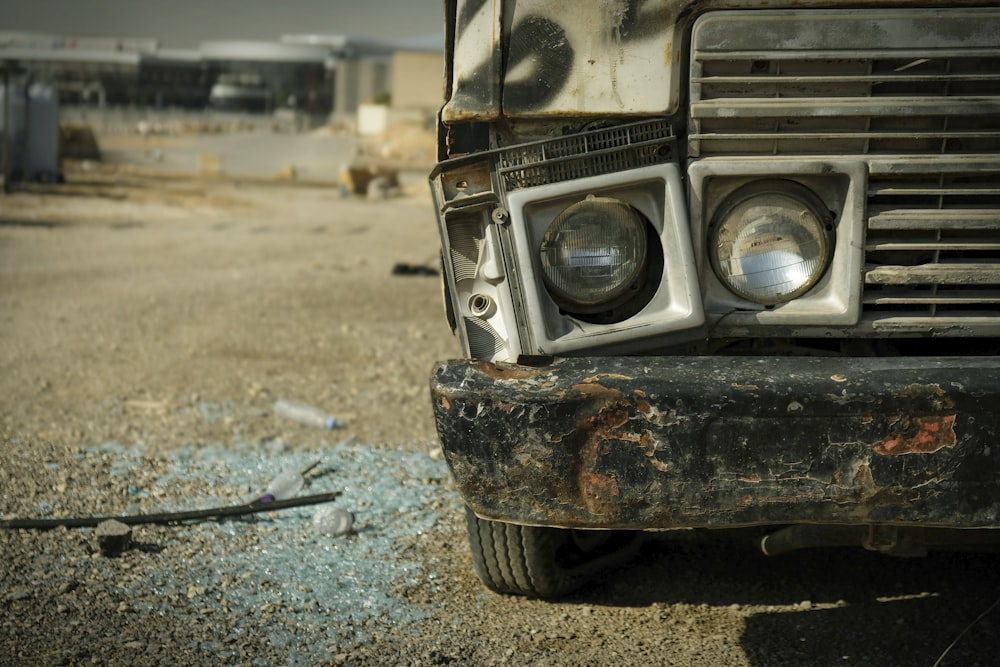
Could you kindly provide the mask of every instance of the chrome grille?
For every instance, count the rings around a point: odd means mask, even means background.
[[[738,12],[717,15],[694,38],[692,61],[689,155],[909,154],[997,153],[1000,149],[1000,44],[995,40],[1000,28],[1000,11],[896,11],[892,12]],[[886,47],[873,52],[873,45]]]
[[[968,165],[954,163],[949,170],[927,171],[927,165],[908,166],[904,164],[882,169],[875,163],[868,183],[865,282],[863,312],[868,315],[902,318],[984,317],[1000,321],[1000,167],[989,171],[967,171]]]

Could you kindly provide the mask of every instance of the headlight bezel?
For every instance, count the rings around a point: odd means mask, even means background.
[[[511,253],[508,269],[524,307],[522,312],[527,349],[536,354],[573,354],[583,350],[606,351],[620,349],[635,351],[692,339],[698,336],[705,319],[698,293],[697,265],[692,250],[681,175],[677,164],[665,163],[640,168],[519,189],[508,194],[509,223],[503,227],[510,240]],[[554,302],[543,282],[538,247],[545,232],[559,213],[590,194],[621,199],[639,211],[650,223],[648,248],[655,246],[656,250],[650,253],[650,272],[656,271],[657,279],[648,279],[644,286],[648,292],[609,312],[590,315],[567,312]]]
[[[627,201],[613,196],[590,194],[572,203],[559,213],[545,231],[538,248],[539,261],[542,268],[541,276],[549,296],[566,313],[585,321],[611,322],[626,319],[640,310],[651,296],[648,284],[658,282],[662,268],[662,254],[657,236],[649,219]],[[572,254],[575,249],[581,258],[618,256],[621,261],[614,267],[613,261],[602,264],[598,258],[591,268],[602,268],[613,275],[591,279],[581,274],[586,273],[586,267],[575,268],[550,261]],[[573,249],[571,235],[575,237],[579,247]],[[614,245],[615,235],[622,242]],[[602,249],[600,242],[609,241]],[[571,280],[567,274],[577,273]]]
[[[863,280],[868,165],[853,159],[804,159],[796,157],[777,157],[763,160],[748,160],[740,158],[698,161],[689,166],[687,184],[695,255],[699,263],[699,275],[706,318],[711,321],[718,336],[827,336],[833,328],[857,326],[862,315],[861,296]],[[814,192],[833,215],[834,236],[829,270],[809,292],[779,306],[768,307],[737,296],[719,280],[709,262],[709,227],[717,211],[733,193],[752,182],[774,179],[794,181]]]
[[[814,192],[800,183],[783,179],[763,179],[751,182],[735,190],[716,209],[709,226],[707,248],[710,262],[717,279],[739,298],[770,308],[790,302],[810,292],[829,270],[835,244],[834,215]],[[747,228],[759,227],[758,233],[750,238],[756,242],[770,242],[772,249],[762,252],[740,254],[739,245],[747,246]],[[737,263],[757,264],[755,271],[736,275],[727,268]],[[774,258],[790,250],[800,260],[796,263],[775,264]],[[753,275],[759,280],[774,280],[784,271],[784,280],[753,286]],[[815,242],[815,251],[809,256],[806,245]],[[807,269],[805,276],[792,276],[797,268],[800,274],[803,267]],[[765,233],[777,238],[766,239]]]

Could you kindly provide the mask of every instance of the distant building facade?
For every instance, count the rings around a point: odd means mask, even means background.
[[[392,60],[392,105],[404,108],[418,108],[436,111],[443,103],[444,92],[443,53],[439,52],[404,48],[395,51]]]
[[[415,48],[363,38],[339,35],[289,35],[276,42],[223,41],[205,42],[196,49],[164,49],[154,39],[79,38],[45,34],[0,32],[0,61],[23,72],[25,83],[42,83],[55,90],[61,105],[98,108],[119,107],[166,109],[214,109],[264,114],[287,108],[317,117],[352,115],[361,104],[390,102],[395,106],[411,104],[428,108],[440,105],[443,48]]]

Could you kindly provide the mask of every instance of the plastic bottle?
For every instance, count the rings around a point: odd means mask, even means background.
[[[303,470],[293,469],[284,471],[271,480],[266,488],[265,492],[257,501],[265,503],[277,500],[285,500],[296,496],[303,487],[305,483],[304,475],[319,464],[318,460]]]
[[[307,426],[330,429],[334,429],[344,425],[341,421],[329,415],[319,408],[290,400],[281,399],[275,402],[274,407],[275,414]]]
[[[313,525],[315,530],[320,533],[332,535],[339,535],[347,533],[351,531],[355,522],[355,515],[351,512],[342,509],[332,505],[323,505],[316,510],[313,516]]]

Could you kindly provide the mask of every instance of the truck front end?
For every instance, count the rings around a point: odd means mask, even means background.
[[[642,530],[775,526],[769,550],[845,542],[907,556],[942,543],[1000,541],[1000,449],[992,449],[1000,424],[1000,8],[977,2],[934,8],[918,2],[802,2],[626,0],[566,4],[549,0],[447,1],[447,93],[439,124],[440,161],[431,178],[440,227],[448,316],[468,358],[439,363],[431,382],[435,419],[445,455],[469,511],[470,542],[479,576],[494,590],[548,596],[571,590]]]

